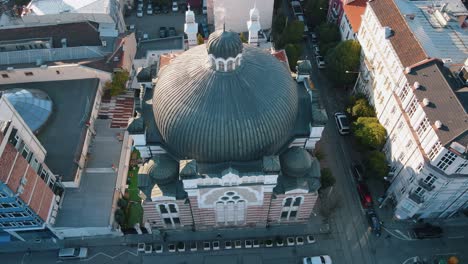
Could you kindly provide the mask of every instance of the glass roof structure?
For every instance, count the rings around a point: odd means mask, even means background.
[[[7,90],[2,93],[2,96],[7,98],[29,127],[36,134],[44,124],[45,124],[52,113],[53,104],[51,100],[48,95],[44,92],[40,90],[34,89],[26,89],[17,88],[13,89]]]

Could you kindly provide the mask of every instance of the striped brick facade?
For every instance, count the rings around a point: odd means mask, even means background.
[[[309,219],[311,214],[312,214],[313,210],[317,203],[318,197],[318,192],[312,193],[302,193],[282,194],[276,195],[276,199],[271,199],[271,207],[270,212],[267,220],[271,223],[300,223],[305,222]],[[287,197],[303,197],[302,203],[300,204],[298,212],[297,217],[287,220],[282,220],[281,217],[284,201]]]
[[[193,224],[191,209],[189,204],[185,202],[187,200],[172,200],[150,201],[144,201],[142,205],[144,212],[144,220],[150,223],[153,228],[170,229],[175,228],[191,228]],[[180,226],[173,227],[172,225],[166,225],[163,220],[162,215],[157,207],[161,204],[175,204],[177,205],[179,220],[180,218]]]

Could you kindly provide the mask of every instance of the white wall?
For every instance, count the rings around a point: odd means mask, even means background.
[[[242,32],[247,32],[247,22],[249,19],[249,13],[255,4],[260,14],[260,22],[262,29],[269,29],[272,25],[272,21],[274,0],[264,0],[260,1],[250,0],[238,0],[234,1],[230,0],[213,0],[213,6],[214,24],[216,29],[222,29],[225,22],[226,26],[226,30],[231,30],[239,33]]]

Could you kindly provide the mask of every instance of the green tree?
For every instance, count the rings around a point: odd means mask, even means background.
[[[287,44],[299,44],[303,39],[304,23],[301,21],[293,21],[287,23],[286,27],[278,38],[277,36],[275,42],[275,46],[278,50],[279,49],[285,48]]]
[[[384,127],[380,124],[377,118],[373,117],[359,117],[353,124],[353,129],[354,135],[360,144],[367,147],[371,149],[381,149],[386,141],[386,131]]]
[[[321,178],[320,176],[321,189],[325,189],[334,185],[336,181],[335,177],[332,174],[331,170],[328,168],[325,168],[321,169]]]
[[[243,43],[247,43],[248,41],[243,32],[240,33],[240,38]]]
[[[328,2],[325,0],[308,0],[304,7],[304,11],[307,18],[308,18],[308,22],[314,26],[316,26],[326,21],[327,12],[327,8]]]
[[[197,34],[197,44],[199,45],[204,44],[204,39],[202,35],[201,34]]]
[[[330,43],[335,43],[340,42],[341,38],[338,26],[336,24],[332,23],[321,23],[316,29],[316,31],[319,37],[319,42],[320,46]]]
[[[272,28],[272,32],[274,36],[278,36],[281,35],[281,34],[285,28],[286,21],[286,17],[282,14],[278,14],[273,17]]]
[[[125,216],[124,211],[120,209],[116,209],[114,215],[114,220],[122,227],[125,222]]]
[[[366,174],[381,179],[383,179],[383,177],[387,176],[388,172],[388,164],[385,156],[384,153],[383,153],[379,151],[376,150],[369,152],[365,161],[364,162],[367,172]]]
[[[373,108],[365,98],[357,99],[354,105],[351,109],[351,114],[354,118],[363,117],[375,117],[376,115],[374,108]]]
[[[296,67],[298,61],[302,52],[302,49],[300,45],[294,44],[288,44],[285,46],[285,50],[287,55],[290,68],[290,69],[294,71]]]
[[[346,71],[352,71],[358,69],[360,61],[360,56],[361,46],[357,41],[353,40],[348,40],[338,44],[336,47],[329,51],[325,57],[325,60],[327,64],[327,68],[326,73],[329,77],[332,80],[338,85],[350,85],[354,83],[357,77],[357,74],[351,73],[346,73]]]
[[[109,81],[104,84],[104,88],[110,90],[110,92],[111,96],[115,96],[124,93],[126,90],[126,84],[128,80],[129,76],[129,75],[128,71],[118,71],[114,73],[112,77],[112,81]]]
[[[125,209],[128,205],[128,201],[126,199],[120,198],[117,203],[117,204],[121,209]]]

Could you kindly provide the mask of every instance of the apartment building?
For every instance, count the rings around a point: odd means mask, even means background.
[[[391,183],[383,203],[394,203],[395,217],[399,219],[438,218],[446,218],[468,208],[468,161],[466,157],[468,141],[468,129],[466,109],[468,105],[463,88],[447,67],[447,61],[432,57],[436,53],[420,43],[409,24],[414,20],[399,9],[400,3],[410,4],[410,1],[396,0],[375,0],[369,2],[362,18],[362,22],[358,34],[358,40],[361,44],[363,59],[356,89],[366,94],[375,107],[378,119],[387,130],[388,138],[384,150],[391,167],[388,179]]]

